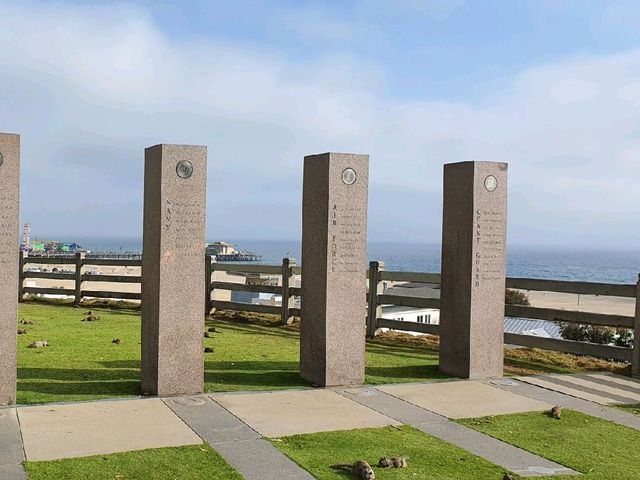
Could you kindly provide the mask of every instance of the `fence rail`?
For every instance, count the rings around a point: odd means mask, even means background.
[[[88,282],[118,283],[141,284],[141,275],[108,275],[83,273],[82,269],[87,266],[141,267],[142,263],[141,259],[109,258],[93,258],[87,257],[82,253],[77,253],[73,256],[49,256],[45,257],[35,256],[28,256],[21,252],[20,257],[19,288],[19,299],[22,300],[26,294],[39,295],[58,295],[74,297],[74,303],[79,304],[83,298],[102,298],[132,300],[141,300],[141,294],[136,292],[125,292],[83,289],[81,284]],[[25,279],[40,279],[59,280],[74,282],[74,288],[35,287],[25,286]],[[27,265],[73,265],[75,270],[71,273],[61,272],[28,271]]]
[[[585,282],[565,281],[538,279],[516,278],[508,277],[506,281],[506,287],[509,288],[523,290],[532,290],[578,294],[585,294],[607,296],[627,297],[636,298],[636,284],[616,284]]]
[[[295,287],[294,279],[303,272],[294,260],[285,258],[282,265],[261,265],[212,262],[211,255],[206,255],[205,272],[206,312],[210,313],[214,309],[221,309],[280,315],[282,323],[289,323],[293,317],[300,316],[300,309],[295,307],[295,298],[301,296],[301,287]],[[86,297],[140,300],[140,293],[82,289],[83,282],[130,283],[139,284],[143,278],[139,275],[110,275],[81,273],[84,266],[107,266],[140,267],[142,263],[141,259],[115,259],[85,258],[83,254],[77,254],[73,257],[30,257],[20,254],[20,298],[27,294],[64,295],[74,297],[76,304]],[[631,316],[566,310],[518,305],[505,305],[505,316],[630,329],[640,332],[640,281],[636,284],[617,284],[518,278],[508,277],[506,281],[506,288],[588,295],[612,296],[636,299],[636,316]],[[368,310],[366,315],[367,335],[374,336],[377,329],[383,328],[439,335],[439,325],[400,321],[382,318],[382,305],[392,305],[416,308],[440,309],[440,299],[388,294],[383,293],[385,282],[416,282],[438,285],[442,281],[439,273],[385,271],[383,262],[371,262],[368,272],[369,289],[367,295]],[[634,361],[634,372],[640,369],[635,363],[640,361],[640,355],[630,348],[509,333],[505,333],[505,344],[544,349],[611,359],[628,362]],[[211,298],[215,290],[274,294],[282,296],[281,306],[218,300]],[[279,285],[245,284],[226,281],[213,281],[214,272],[279,276],[281,280]],[[24,285],[25,279],[45,279],[73,281],[75,288],[28,287]],[[75,265],[75,273],[29,271],[25,268],[30,264],[51,265]],[[640,339],[636,339],[636,348],[640,348]]]
[[[555,309],[516,305],[505,305],[505,316],[512,317],[544,320],[630,329],[635,329],[636,337],[640,336],[640,281],[636,284],[617,284],[518,278],[508,277],[506,281],[506,288],[589,295],[612,296],[636,299],[636,316],[630,316]],[[369,282],[367,329],[368,334],[372,336],[377,328],[386,328],[402,331],[408,331],[438,335],[439,325],[400,321],[381,318],[383,304],[410,307],[439,309],[440,299],[397,295],[384,295],[381,286],[384,281],[415,282],[439,284],[441,279],[438,273],[385,271],[383,262],[371,262],[368,274]],[[512,345],[578,354],[629,362],[639,362],[640,355],[631,348],[560,339],[547,338],[521,334],[505,333],[505,343]],[[640,339],[636,338],[636,348],[640,348]],[[639,371],[640,366],[634,365],[634,371]]]

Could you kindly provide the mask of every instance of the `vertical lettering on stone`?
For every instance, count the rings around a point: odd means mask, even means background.
[[[142,284],[142,359],[141,368],[143,393],[155,395],[193,394],[203,392],[204,366],[203,343],[205,294],[201,280],[204,276],[207,162],[207,148],[202,146],[172,145],[158,145],[145,150],[144,218]]]
[[[488,162],[463,162],[444,165],[444,184],[440,337],[440,371],[464,378],[486,378],[502,376],[503,370],[504,301],[506,267],[507,164]]]
[[[19,192],[20,168],[20,135],[0,133],[0,405],[7,405],[14,404],[16,400],[17,362],[17,309],[18,297],[17,293],[19,260]]]
[[[366,262],[368,187],[368,155],[326,153],[304,157],[302,250],[302,292],[300,369],[302,377],[314,384],[322,386],[362,384],[364,380],[364,353],[366,333]]]

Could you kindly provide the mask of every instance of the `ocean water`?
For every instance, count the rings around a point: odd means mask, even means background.
[[[507,276],[518,277],[613,283],[635,283],[640,273],[640,251],[592,250],[561,247],[508,246]],[[438,272],[440,268],[440,244],[419,244],[372,242],[368,246],[368,260],[383,260],[387,270],[405,271]],[[252,252],[262,256],[262,264],[280,264],[283,257],[294,257],[300,262],[301,254],[300,242],[292,241],[279,241],[223,239],[235,244],[238,249]],[[61,239],[67,241],[75,241],[84,247],[94,251],[141,251],[142,239],[130,238],[111,238],[77,237],[72,239]],[[212,241],[221,239],[208,239]]]

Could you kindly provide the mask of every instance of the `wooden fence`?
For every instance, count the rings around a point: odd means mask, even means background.
[[[141,259],[121,259],[87,258],[81,253],[69,256],[30,257],[20,252],[19,284],[19,299],[23,299],[26,294],[39,295],[57,295],[74,297],[75,304],[79,304],[84,297],[135,300],[140,300],[141,293],[111,291],[91,290],[81,288],[84,282],[130,283],[131,284],[141,284],[141,276],[125,275],[108,275],[83,273],[83,267],[90,266],[141,267],[142,263]],[[25,279],[37,279],[62,280],[74,282],[74,288],[25,287]],[[50,265],[73,266],[73,272],[29,271],[28,265]]]
[[[630,329],[634,329],[640,322],[640,278],[637,284],[614,284],[517,278],[507,277],[505,286],[512,289],[623,297],[636,299],[636,316],[629,316],[565,310],[516,305],[505,305],[505,316],[510,317],[545,320],[590,325],[597,325]],[[381,318],[382,305],[394,305],[411,307],[440,309],[440,299],[382,294],[383,281],[401,281],[440,284],[440,275],[433,273],[384,271],[383,262],[371,262],[368,276],[370,280],[368,299],[367,332],[371,337],[377,328],[386,328],[439,335],[439,325],[399,321]],[[505,344],[551,350],[630,362],[633,360],[633,348],[615,346],[510,333],[504,333]]]
[[[283,324],[300,315],[300,309],[295,307],[295,298],[301,296],[301,288],[293,286],[295,277],[301,274],[301,268],[296,265],[294,260],[285,258],[282,265],[262,265],[212,262],[211,255],[206,255],[205,270],[206,312],[210,313],[212,309],[243,311],[279,315]],[[48,294],[72,296],[78,304],[84,297],[140,300],[140,293],[87,290],[82,288],[83,282],[141,283],[141,276],[82,274],[82,268],[86,266],[119,266],[140,267],[142,262],[138,259],[132,260],[85,258],[83,254],[77,254],[73,257],[30,257],[20,254],[20,275],[19,298],[23,298],[25,294]],[[636,302],[636,316],[614,315],[516,305],[505,305],[505,316],[512,317],[635,329],[638,336],[640,321],[640,278],[637,284],[611,284],[519,278],[507,278],[506,287],[514,289],[634,298]],[[367,335],[372,337],[378,328],[387,328],[403,331],[411,331],[439,335],[439,325],[399,321],[382,318],[382,305],[440,309],[440,299],[398,295],[384,294],[384,283],[389,281],[440,284],[440,275],[436,273],[385,271],[383,262],[371,262],[368,273],[369,289],[367,296],[368,310],[366,314]],[[633,354],[634,349],[630,348],[509,333],[505,333],[504,338],[506,344],[565,352],[638,363],[640,356]],[[212,299],[213,290],[223,290],[274,294],[282,297],[281,306],[254,304]],[[243,274],[263,274],[281,277],[281,285],[255,285],[216,281],[211,280],[216,271]],[[75,289],[58,288],[24,287],[24,281],[29,278],[42,278],[74,281]],[[74,273],[25,271],[25,266],[31,264],[74,265]],[[639,371],[640,366],[635,366],[634,371]]]

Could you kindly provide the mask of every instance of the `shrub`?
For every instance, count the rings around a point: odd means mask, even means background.
[[[617,332],[614,328],[602,326],[590,325],[584,325],[564,322],[560,324],[560,332],[563,338],[569,340],[581,341],[602,344],[610,344],[615,340]]]
[[[509,305],[520,305],[529,306],[530,302],[527,296],[524,292],[517,290],[510,289],[506,289],[505,294],[505,303]]]
[[[632,348],[634,347],[634,334],[632,330],[620,328],[616,330],[617,337],[615,341],[615,345],[623,347]]]

